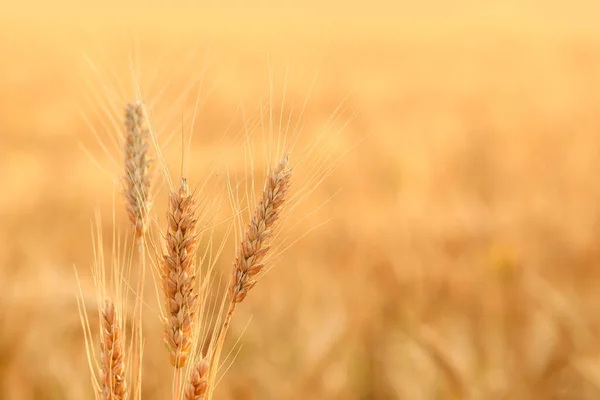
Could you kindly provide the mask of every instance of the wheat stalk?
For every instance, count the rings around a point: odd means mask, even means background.
[[[125,141],[124,156],[125,174],[124,178],[125,186],[126,209],[134,231],[135,243],[137,248],[139,265],[137,292],[134,315],[137,325],[137,333],[138,347],[135,359],[135,370],[138,371],[141,367],[141,357],[143,336],[142,329],[142,307],[145,276],[145,241],[144,237],[148,226],[148,217],[151,205],[150,198],[150,188],[151,180],[150,165],[151,161],[148,155],[149,138],[150,132],[147,124],[144,105],[140,100],[126,105],[125,110]]]
[[[101,311],[101,326],[102,330],[101,335],[100,372],[100,398],[103,400],[124,400],[128,399],[128,389],[125,377],[125,369],[123,349],[123,343],[121,333],[121,322],[112,301],[106,300]]]

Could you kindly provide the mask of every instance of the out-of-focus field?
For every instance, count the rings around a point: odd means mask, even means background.
[[[231,331],[229,348],[237,343],[237,356],[217,389],[217,399],[591,399],[600,397],[600,42],[599,5],[592,1],[425,2],[309,3],[294,8],[265,2],[237,9],[233,3],[216,8],[187,4],[160,6],[152,2],[87,8],[60,0],[51,4],[25,4],[0,15],[0,399],[77,399],[93,397],[76,300],[78,289],[72,265],[80,270],[86,295],[95,300],[86,277],[94,256],[90,225],[96,208],[102,212],[105,233],[111,234],[113,202],[118,226],[125,232],[128,225],[110,173],[120,173],[94,139],[91,126],[104,135],[100,104],[118,104],[120,85],[132,96],[127,57],[134,52],[142,83],[157,79],[149,94],[165,89],[156,105],[157,120],[176,131],[193,111],[197,81],[206,70],[190,160],[190,175],[198,181],[215,154],[223,152],[243,126],[239,105],[250,111],[269,98],[269,59],[277,113],[283,110],[302,122],[301,145],[330,129],[338,154],[337,168],[295,213],[283,235],[292,239],[329,220],[281,254],[276,266],[240,306]],[[144,399],[168,398],[170,375],[153,302],[149,300]],[[233,258],[232,240],[222,254],[217,268],[227,272]],[[244,172],[244,162],[231,156],[223,160],[231,172]],[[163,218],[164,191],[158,194],[156,209]],[[327,120],[341,103],[342,114],[327,125]],[[178,175],[177,142],[171,172]],[[319,207],[319,211],[294,225],[302,216]],[[306,110],[300,115],[301,104],[308,95]],[[181,101],[177,95],[188,90],[190,94]],[[105,170],[98,168],[81,144]]]

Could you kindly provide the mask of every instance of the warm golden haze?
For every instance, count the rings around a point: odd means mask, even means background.
[[[132,225],[144,212],[132,208],[128,215],[122,192],[125,151],[114,132],[123,134],[125,105],[137,99],[135,80],[149,105],[175,191],[184,175],[202,200],[223,201],[199,222],[198,258],[214,266],[214,276],[223,286],[199,300],[203,340],[214,330],[215,297],[223,293],[252,211],[230,206],[228,195],[251,193],[260,201],[267,172],[285,152],[268,153],[269,131],[291,126],[293,187],[309,195],[301,202],[292,194],[292,207],[273,243],[269,267],[236,311],[227,334],[214,399],[596,399],[600,394],[600,252],[598,246],[600,211],[600,44],[599,5],[592,1],[427,2],[311,2],[298,6],[273,6],[274,0],[236,9],[186,3],[170,6],[155,1],[89,7],[67,2],[7,6],[0,18],[0,222],[0,399],[92,399],[93,393],[77,301],[79,290],[72,267],[76,265],[93,334],[99,332],[103,312],[107,326],[116,321],[99,300],[90,272],[94,259],[94,210],[100,211],[104,253],[110,266],[115,225],[122,245],[133,242]],[[155,289],[149,264],[143,306],[135,303],[136,280],[122,291],[130,297],[122,325],[135,323],[140,306],[144,315],[143,399],[169,399],[172,393],[169,348],[182,354],[186,343],[164,346],[160,311],[170,294]],[[164,183],[161,159],[156,159],[149,227],[166,230],[170,188]],[[180,395],[192,399],[202,395],[207,371],[197,354],[188,363],[195,367]],[[146,253],[162,250],[158,241],[147,241]],[[133,205],[143,184],[132,182]],[[94,337],[94,357],[101,355],[100,337]],[[100,373],[97,377],[117,386],[121,381]],[[127,327],[126,350],[137,340]],[[119,365],[117,352],[102,361]],[[245,152],[245,135],[253,138],[251,151]],[[186,144],[197,109],[189,152]],[[316,187],[315,167],[325,179]],[[243,223],[231,229],[232,214]],[[119,341],[115,330],[103,340]],[[136,269],[135,251],[128,262]]]

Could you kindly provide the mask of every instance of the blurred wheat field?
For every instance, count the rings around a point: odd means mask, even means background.
[[[596,21],[600,6],[592,1],[455,2],[429,0],[418,5],[378,1],[362,4],[308,2],[294,8],[264,1],[252,6],[231,3],[217,7],[182,3],[168,7],[153,2],[87,7],[60,1],[7,8],[0,18],[0,214],[0,399],[72,399],[93,398],[76,298],[78,288],[72,265],[82,271],[84,292],[95,297],[85,273],[93,259],[91,223],[96,208],[103,214],[103,231],[110,237],[113,208],[118,224],[127,222],[114,182],[120,172],[96,142],[91,126],[104,135],[111,128],[98,105],[121,98],[120,89],[131,96],[130,55],[135,54],[141,85],[156,96],[157,128],[176,133],[169,154],[174,173],[178,173],[178,130],[189,125],[200,78],[202,95],[189,156],[189,174],[199,181],[214,155],[222,152],[231,174],[244,173],[244,162],[226,151],[244,126],[240,105],[250,113],[269,101],[269,85],[274,86],[274,114],[289,113],[303,126],[299,138],[303,145],[320,132],[331,132],[338,166],[297,211],[284,235],[291,238],[303,236],[312,225],[328,221],[287,249],[240,310],[232,327],[231,345],[239,339],[234,361],[216,390],[217,399],[592,399],[600,396],[600,252],[598,248],[600,213],[600,27]],[[149,311],[144,364],[144,399],[168,398],[170,388],[160,380],[167,373],[158,319]],[[217,267],[227,272],[234,255],[232,242],[226,246]],[[158,192],[156,208],[163,211],[167,194]],[[265,160],[256,159],[259,172]]]

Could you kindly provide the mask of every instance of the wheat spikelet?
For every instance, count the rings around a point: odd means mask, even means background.
[[[268,243],[273,231],[273,226],[279,216],[289,188],[291,176],[291,170],[288,166],[288,158],[286,155],[267,177],[261,200],[255,210],[240,246],[237,250],[236,259],[234,263],[232,277],[228,292],[230,300],[233,304],[242,302],[251,288],[255,286],[257,276],[262,270],[264,266],[262,262],[270,248]]]
[[[208,360],[205,358],[198,362],[193,371],[188,384],[185,389],[184,394],[184,400],[203,400],[207,391],[208,385],[208,380],[209,364]]]
[[[146,124],[143,105],[140,101],[126,105],[125,124],[126,128],[125,141],[125,194],[129,218],[135,229],[136,237],[142,237],[147,228],[147,218],[150,206],[149,194],[150,182],[150,160],[148,156],[148,146],[149,130]]]
[[[168,214],[168,227],[165,238],[167,250],[162,259],[162,275],[163,291],[166,308],[165,329],[165,335],[164,339],[170,351],[170,362],[177,368],[185,367],[192,345],[192,326],[196,311],[198,296],[195,290],[196,279],[195,266],[195,259],[197,244],[195,209],[196,205],[193,197],[190,193],[186,180],[182,178],[179,190],[171,193],[170,204],[170,210]]]
[[[126,400],[128,397],[128,390],[125,377],[125,369],[121,328],[119,317],[112,302],[107,300],[104,305],[101,312],[101,324],[102,328],[101,341],[100,368],[100,398],[103,400]]]

